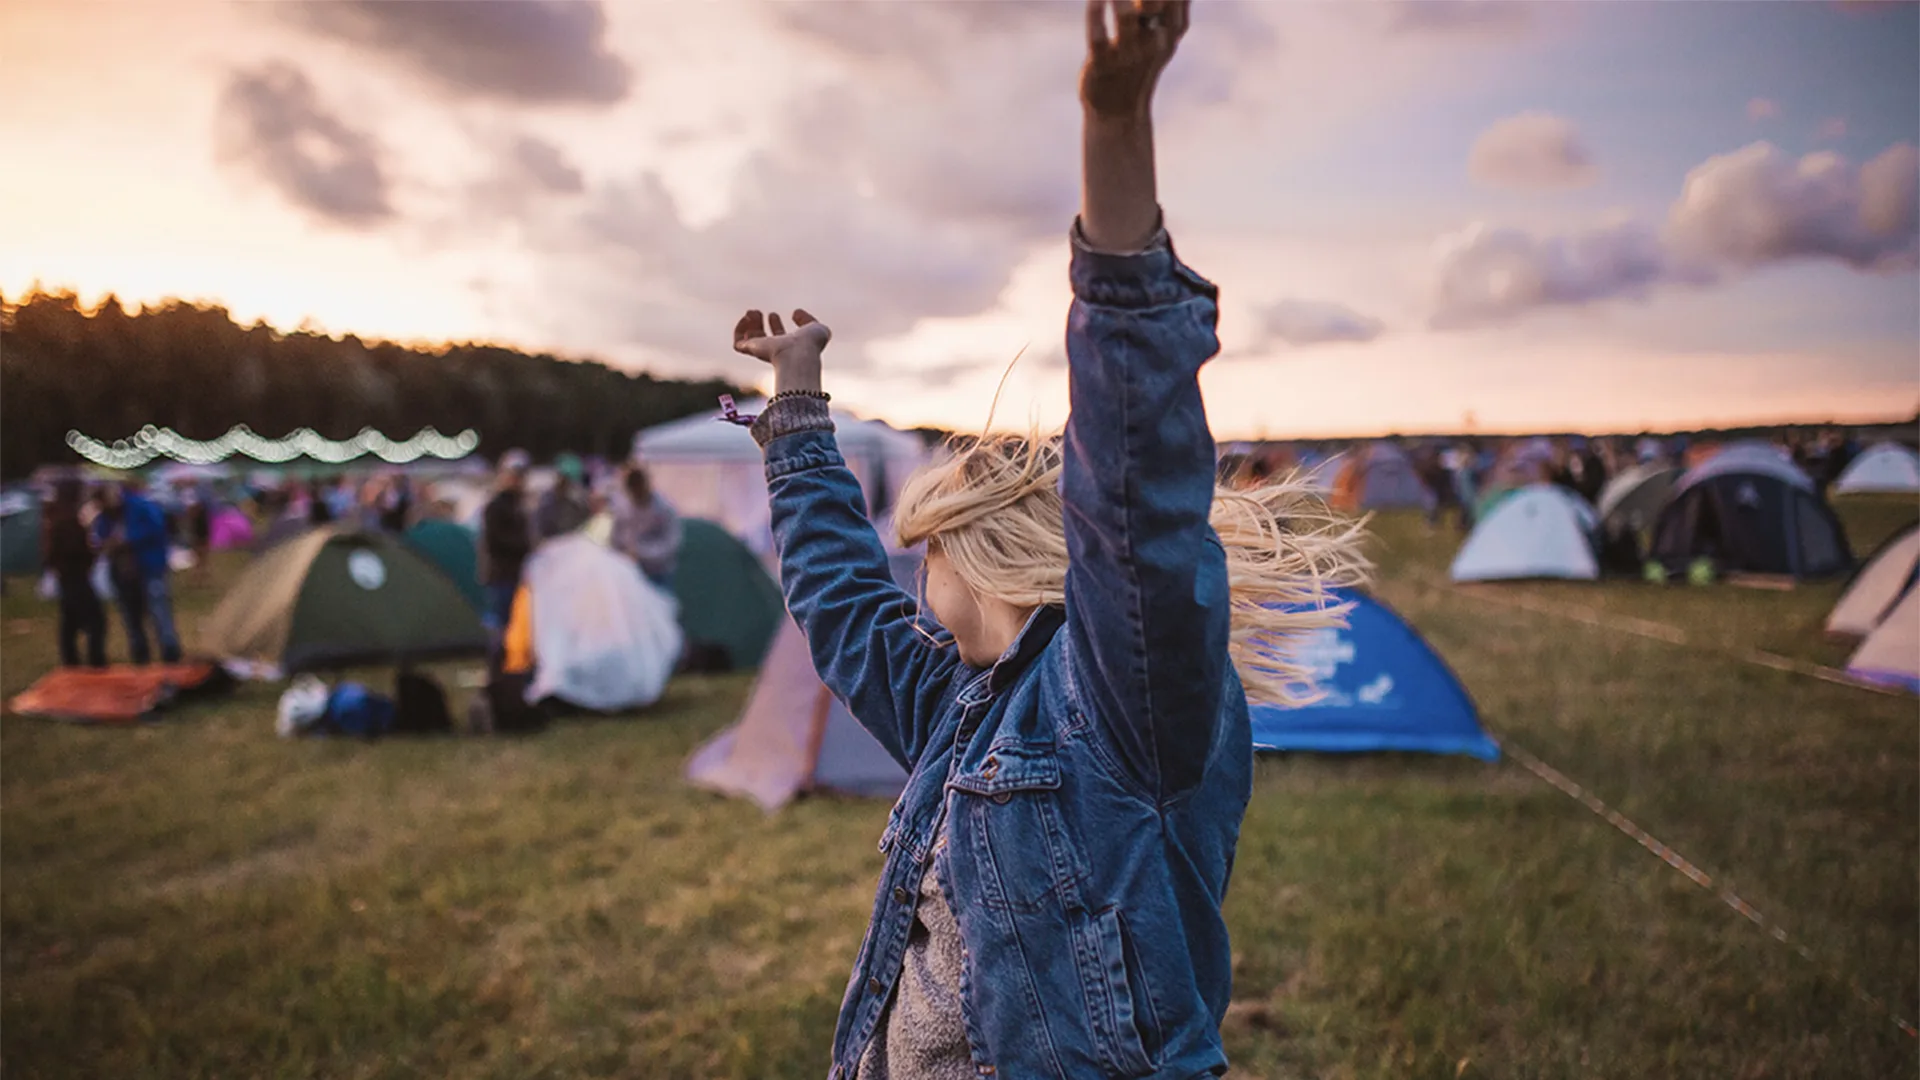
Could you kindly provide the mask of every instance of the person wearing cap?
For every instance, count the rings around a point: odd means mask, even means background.
[[[524,503],[524,482],[529,460],[524,450],[509,450],[500,460],[496,493],[484,509],[482,522],[481,571],[487,597],[486,623],[497,636],[507,625],[514,596],[521,580],[523,565],[532,547],[532,533]]]
[[[585,526],[592,514],[584,484],[584,470],[580,459],[570,454],[563,454],[555,461],[556,479],[554,486],[542,494],[534,515],[534,531],[537,539],[542,541],[576,531]]]

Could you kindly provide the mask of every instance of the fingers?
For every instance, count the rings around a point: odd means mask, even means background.
[[[748,341],[765,336],[765,327],[762,313],[757,310],[748,310],[735,325],[733,336],[735,348],[740,349]]]
[[[775,336],[784,336],[787,332],[779,314],[776,312],[769,315],[770,332]]]
[[[1090,46],[1096,50],[1115,49],[1120,51],[1168,52],[1188,28],[1190,0],[1090,0],[1088,11],[1088,30]],[[1108,30],[1108,13],[1112,15],[1112,32]]]
[[[1108,18],[1111,0],[1088,0],[1086,8],[1087,38],[1090,49],[1097,52],[1108,48],[1112,43],[1108,30]]]
[[[803,327],[817,322],[819,320],[803,309],[795,309],[793,313],[793,319],[796,327]]]
[[[738,321],[734,330],[734,350],[763,360],[767,359],[764,343],[766,337],[763,316],[759,310],[749,310]]]

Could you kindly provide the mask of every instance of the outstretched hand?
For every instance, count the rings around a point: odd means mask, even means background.
[[[1149,110],[1158,78],[1171,59],[1189,24],[1189,0],[1089,0],[1087,7],[1088,58],[1081,77],[1081,101],[1090,114],[1118,119],[1144,116]]]
[[[734,327],[733,344],[736,351],[759,359],[771,365],[775,374],[776,390],[818,390],[820,382],[821,354],[831,339],[831,330],[803,309],[793,311],[794,329],[787,330],[778,312],[765,317],[760,310],[748,310]]]

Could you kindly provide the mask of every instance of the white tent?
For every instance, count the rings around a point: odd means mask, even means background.
[[[1917,565],[1920,565],[1920,527],[1910,527],[1883,545],[1861,569],[1839,600],[1826,623],[1826,629],[1829,634],[1865,637],[1884,621],[1889,612],[1913,585]]]
[[[634,457],[647,467],[654,487],[682,515],[714,520],[743,541],[758,556],[771,554],[772,542],[762,452],[744,427],[721,421],[717,410],[643,430],[634,439]],[[928,459],[928,450],[917,436],[834,409],[835,437],[842,453],[867,494],[870,511],[877,496],[891,506],[908,476]],[[765,407],[763,401],[739,405],[741,413],[754,413]]]
[[[584,708],[607,711],[640,707],[658,700],[679,659],[683,643],[676,602],[670,594],[648,583],[633,562],[575,532],[546,541],[528,558],[523,577],[530,596],[535,677],[526,694],[529,703],[555,697]]]
[[[1563,487],[1537,483],[1517,490],[1500,500],[1475,527],[1452,562],[1450,577],[1458,582],[1538,578],[1597,579],[1598,565],[1593,538],[1598,526],[1597,516],[1586,502]]]
[[[1787,452],[1773,444],[1750,440],[1730,444],[1684,474],[1675,491],[1684,490],[1714,476],[1747,473],[1774,477],[1807,491],[1816,489],[1812,479],[1795,463]]]
[[[1867,637],[1849,660],[1847,670],[1849,674],[1868,681],[1920,692],[1920,589],[1909,588],[1905,595]]]
[[[1895,493],[1920,493],[1920,454],[1899,443],[1883,442],[1870,447],[1853,460],[1833,485],[1834,493],[1890,492]]]

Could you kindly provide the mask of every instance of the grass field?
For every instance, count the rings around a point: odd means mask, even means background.
[[[12,1077],[798,1077],[824,1074],[835,1009],[871,903],[885,803],[811,797],[772,817],[681,783],[685,756],[739,711],[749,679],[688,677],[641,718],[567,722],[536,739],[291,743],[272,735],[276,687],[254,686],[135,730],[89,730],[6,715],[0,732],[0,1067]],[[1837,583],[1775,593],[1728,587],[1522,584],[1478,591],[1630,616],[1685,631],[1687,647],[1515,608],[1443,586],[1454,539],[1392,516],[1377,522],[1378,591],[1437,645],[1476,696],[1490,729],[1556,765],[1786,928],[1820,960],[1808,962],[1518,764],[1399,756],[1262,758],[1228,903],[1238,978],[1225,1038],[1238,1075],[1257,1077],[1913,1077],[1920,1046],[1848,987],[1852,978],[1908,1020],[1920,1013],[1920,731],[1915,702],[1743,663],[1721,650],[1756,648],[1829,665],[1845,658],[1819,634]],[[53,612],[14,582],[0,608],[0,693],[17,693],[54,662]],[[1854,545],[1864,552],[1916,513],[1911,502],[1843,503]],[[229,559],[179,601],[188,633],[238,565]]]

